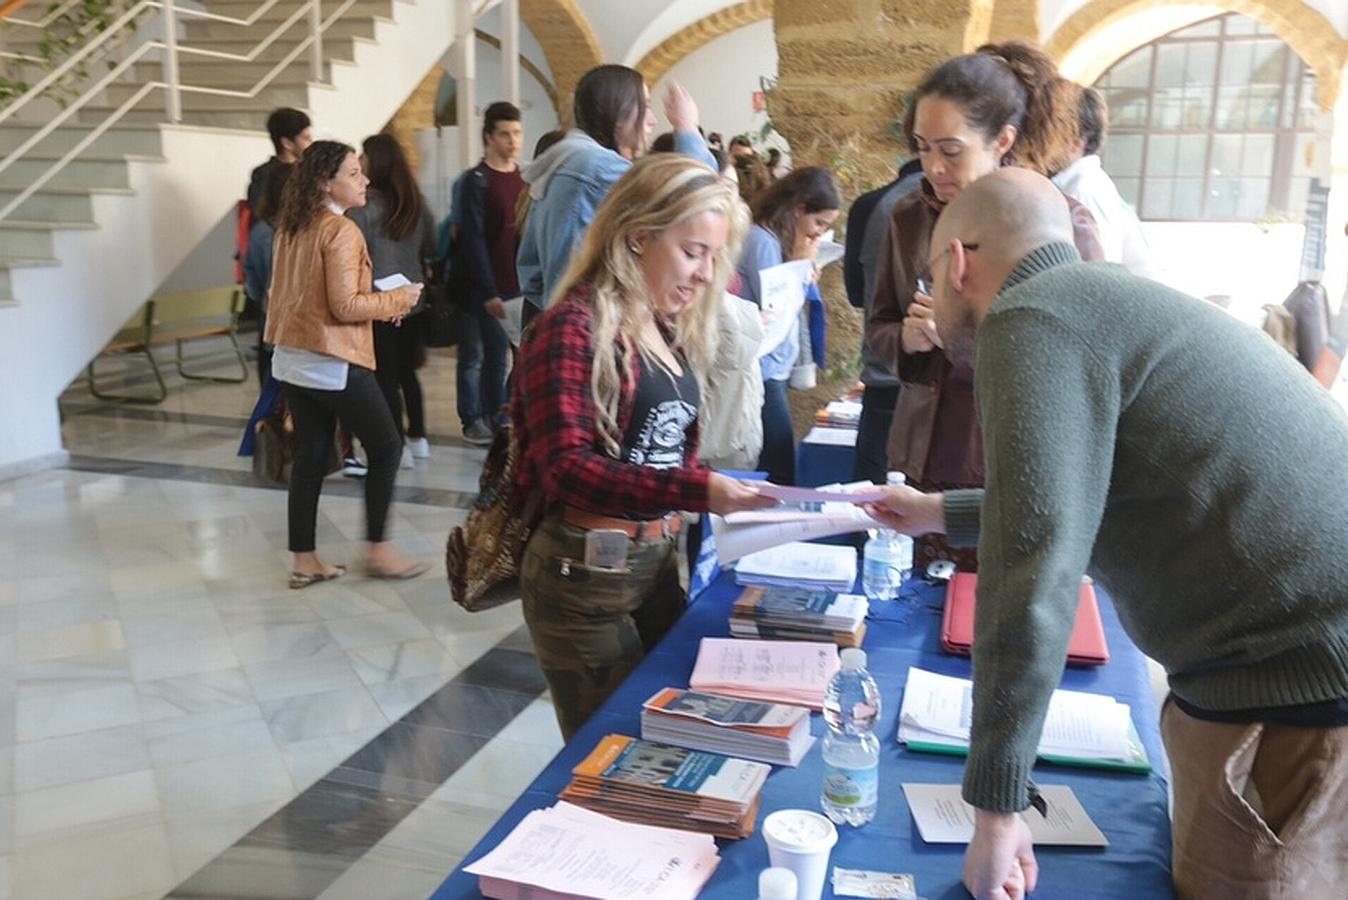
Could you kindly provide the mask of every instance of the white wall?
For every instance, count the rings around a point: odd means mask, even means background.
[[[752,102],[753,92],[760,90],[760,77],[777,78],[778,58],[771,20],[748,25],[711,41],[672,67],[651,90],[660,122],[656,133],[668,129],[661,105],[665,87],[670,80],[676,80],[689,90],[699,107],[702,127],[709,133],[721,132],[727,140],[737,133],[757,131],[765,121],[765,115],[753,113]]]

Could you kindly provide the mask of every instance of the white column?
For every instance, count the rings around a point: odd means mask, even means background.
[[[502,0],[502,20],[501,53],[503,98],[518,107],[520,103],[520,79],[519,46],[520,23],[519,0]]]
[[[476,63],[473,0],[457,0],[456,15],[456,40],[458,49],[454,75],[457,85],[457,114],[459,157],[464,166],[474,165],[478,156],[478,126],[475,107],[476,81]]]

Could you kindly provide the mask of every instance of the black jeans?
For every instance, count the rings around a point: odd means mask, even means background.
[[[762,411],[763,443],[757,468],[767,473],[770,481],[776,484],[791,485],[795,484],[795,453],[794,430],[787,396],[788,380],[764,379],[764,399]]]
[[[900,389],[898,386],[886,387],[867,386],[863,394],[852,480],[868,480],[878,484],[885,484],[888,469],[887,450],[889,433]]]
[[[365,479],[366,537],[372,543],[383,542],[394,482],[401,455],[402,442],[387,403],[372,371],[355,365],[350,365],[346,389],[339,391],[318,390],[282,383],[283,394],[293,418],[295,430],[295,449],[288,500],[289,550],[298,553],[315,550],[317,506],[334,440],[336,421],[339,417],[347,429],[359,438],[367,453],[368,473]]]
[[[372,326],[376,363],[376,379],[386,400],[401,438],[404,434],[403,419],[405,400],[407,420],[406,435],[415,438],[425,437],[424,407],[420,383],[415,370],[419,353],[420,323],[406,320],[400,325],[375,321]]]

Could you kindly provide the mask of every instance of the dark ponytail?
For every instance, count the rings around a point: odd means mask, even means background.
[[[1013,125],[1018,133],[1005,161],[1050,176],[1069,164],[1077,139],[1075,95],[1065,86],[1049,56],[1026,42],[1014,41],[981,46],[977,52],[948,60],[929,72],[918,86],[904,118],[903,129],[912,153],[917,153],[913,130],[918,101],[928,96],[940,96],[958,105],[966,121],[988,141],[994,140],[1005,125]]]

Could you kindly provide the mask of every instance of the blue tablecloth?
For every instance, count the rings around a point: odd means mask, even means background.
[[[1034,898],[1172,898],[1169,873],[1170,841],[1164,759],[1145,661],[1123,633],[1111,603],[1101,595],[1101,610],[1113,659],[1104,668],[1066,670],[1062,687],[1111,694],[1132,707],[1133,718],[1157,772],[1147,776],[1041,765],[1034,776],[1042,784],[1069,784],[1110,841],[1108,849],[1038,848],[1042,876]],[[881,805],[875,821],[860,829],[843,828],[831,861],[836,866],[915,874],[920,894],[929,899],[967,897],[960,883],[963,846],[925,844],[917,833],[900,787],[902,782],[959,783],[962,759],[906,751],[896,740],[897,718],[906,671],[912,664],[944,673],[969,677],[969,660],[946,655],[938,648],[941,591],[917,581],[906,586],[900,598],[871,619],[864,646],[882,691]],[[724,575],[692,606],[668,636],[549,765],[464,860],[471,863],[498,843],[530,810],[550,806],[570,778],[571,771],[607,733],[639,734],[640,704],[663,686],[686,686],[701,636],[728,636],[728,607],[738,592],[729,575]],[[756,876],[768,863],[765,845],[757,832],[747,839],[721,843],[722,862],[702,896],[742,900],[756,896]],[[761,816],[784,807],[817,809],[822,766],[817,745],[797,769],[777,768],[766,784]],[[437,900],[479,897],[476,878],[457,870],[432,895]],[[813,715],[812,731],[822,736],[822,719]]]

